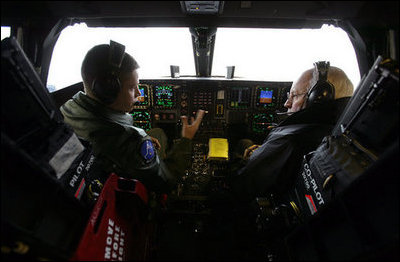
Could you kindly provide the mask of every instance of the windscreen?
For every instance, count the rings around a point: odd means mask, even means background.
[[[325,24],[319,29],[271,29],[249,28],[217,28],[215,47],[213,54],[212,76],[226,76],[228,66],[235,66],[235,78],[271,81],[295,81],[303,71],[313,67],[313,63],[317,61],[329,61],[332,66],[336,66],[342,69],[356,88],[360,80],[359,67],[354,49],[346,32],[339,28]],[[89,49],[100,44],[109,44],[110,40],[116,41],[126,46],[126,52],[132,55],[139,64],[139,79],[149,79],[170,76],[170,66],[175,65],[179,66],[181,76],[196,76],[191,34],[188,28],[153,28],[149,27],[141,28],[109,28],[101,27],[91,28],[82,23],[69,26],[62,31],[53,51],[47,82],[47,88],[52,92],[82,81],[80,72],[83,59]]]
[[[133,56],[140,66],[138,70],[139,75],[139,79],[152,78],[156,78],[170,76],[170,65],[179,65],[180,69],[180,75],[195,75],[195,69],[192,45],[190,32],[188,28],[110,28],[100,27],[92,28],[83,23],[69,26],[62,31],[53,51],[47,82],[47,88],[52,92],[82,81],[80,70],[82,62],[87,52],[93,47],[100,44],[110,44],[110,39],[126,46],[126,52]]]
[[[212,70],[212,75],[226,76],[228,66],[235,66],[235,77],[239,77],[251,79],[271,81],[293,81],[297,79],[301,73],[308,69],[313,67],[313,63],[319,61],[329,61],[331,66],[335,66],[340,68],[347,74],[355,88],[360,80],[359,68],[354,48],[346,32],[340,28],[328,25],[324,25],[319,29],[266,29],[244,28],[217,28]]]
[[[11,31],[10,27],[6,26],[2,26],[1,29],[1,40],[3,40],[5,38],[10,37],[10,31]]]

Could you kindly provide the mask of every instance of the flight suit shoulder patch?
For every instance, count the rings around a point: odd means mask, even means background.
[[[147,163],[151,162],[155,156],[155,151],[152,143],[150,140],[146,140],[144,141],[143,141],[140,147],[140,153],[142,157],[143,157],[146,162]]]

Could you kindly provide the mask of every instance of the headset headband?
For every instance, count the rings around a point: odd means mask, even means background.
[[[317,80],[307,93],[307,99],[304,106],[308,107],[316,103],[321,103],[333,100],[335,96],[335,90],[333,85],[327,80],[328,76],[328,72],[330,67],[330,63],[326,61],[321,61],[313,63],[315,69],[313,73],[314,80],[316,76],[318,76]]]
[[[318,71],[318,81],[327,81],[327,77],[329,68],[330,66],[330,62],[328,62],[324,61],[314,62],[314,66],[316,70],[317,73]]]
[[[116,68],[120,68],[124,57],[125,51],[125,46],[114,41],[110,40],[110,46],[109,59],[109,63],[112,67]]]

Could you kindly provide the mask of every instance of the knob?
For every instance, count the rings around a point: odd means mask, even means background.
[[[181,98],[182,99],[187,99],[187,94],[186,93],[182,93]]]

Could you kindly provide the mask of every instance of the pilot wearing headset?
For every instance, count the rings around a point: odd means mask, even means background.
[[[149,190],[162,193],[167,193],[173,188],[178,177],[182,176],[190,161],[192,145],[192,139],[196,133],[205,111],[200,110],[190,125],[186,117],[182,117],[182,137],[166,156],[159,154],[161,146],[165,147],[167,143],[159,143],[166,140],[166,135],[161,129],[152,132],[151,136],[142,129],[133,126],[133,117],[129,114],[140,95],[138,87],[138,65],[134,58],[125,52],[125,47],[111,40],[110,45],[98,45],[89,50],[82,63],[81,72],[85,92],[78,92],[60,108],[66,123],[72,126],[77,135],[85,140],[90,141],[99,160],[103,165],[104,170],[109,173],[114,172],[120,176],[137,179],[146,185]]]
[[[232,190],[239,199],[250,200],[257,196],[266,196],[271,193],[280,193],[285,192],[291,184],[300,167],[303,155],[315,149],[321,142],[324,136],[328,135],[336,123],[341,113],[353,94],[353,85],[344,72],[336,67],[330,67],[329,62],[317,62],[312,69],[307,70],[293,83],[284,105],[288,109],[286,114],[289,116],[269,133],[262,145],[252,145],[245,150],[243,155],[244,165],[232,179]],[[251,141],[249,140],[243,143],[249,146]]]

